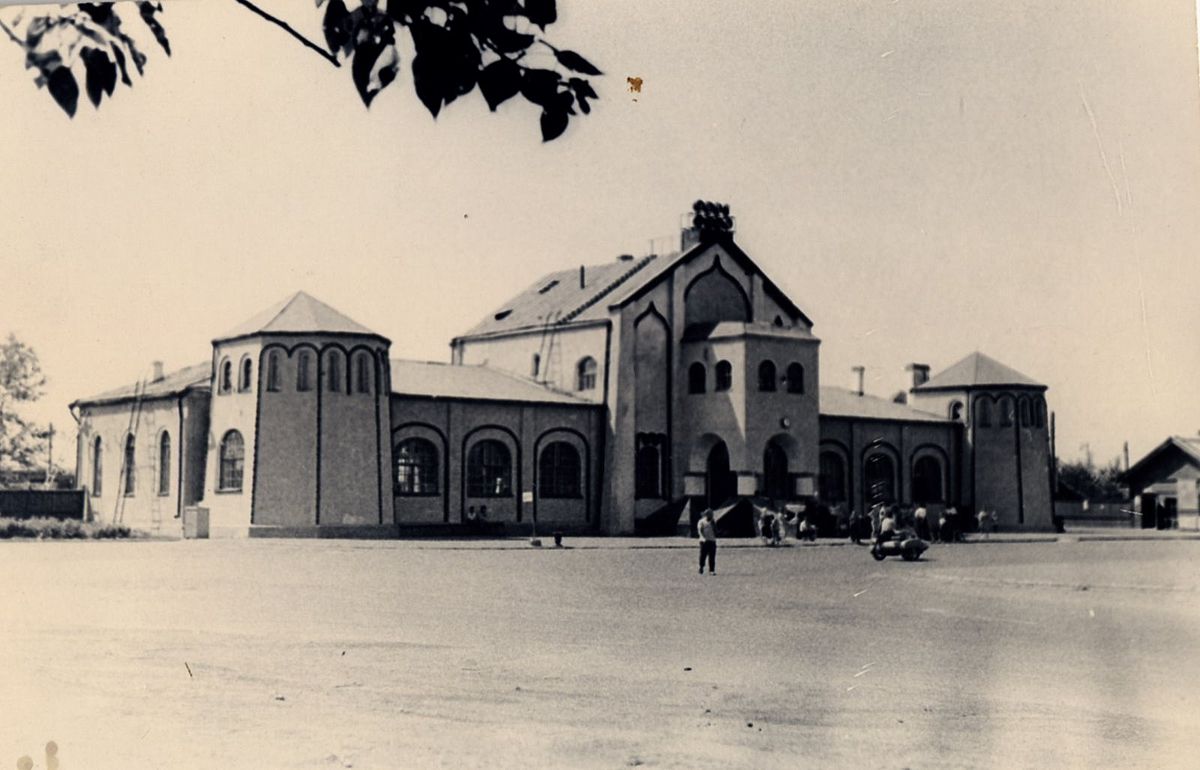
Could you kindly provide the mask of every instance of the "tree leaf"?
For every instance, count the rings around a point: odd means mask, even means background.
[[[71,117],[75,115],[79,94],[79,89],[74,76],[66,66],[59,66],[47,75],[48,90],[61,108]]]
[[[102,96],[105,92],[110,96],[114,93],[117,77],[117,68],[104,51],[86,46],[81,52],[81,58],[85,64],[86,72],[85,86],[89,98],[95,107],[99,107]]]
[[[355,85],[365,106],[369,106],[377,92],[370,89],[371,74],[376,62],[383,50],[383,46],[368,40],[356,46],[352,66],[352,77]]]
[[[438,74],[437,65],[428,54],[418,54],[413,58],[412,69],[415,89],[419,98],[435,119],[440,111],[443,101],[441,88],[437,80]]]
[[[523,96],[528,100],[543,107],[548,107],[553,104],[557,94],[560,81],[558,72],[552,70],[532,68],[524,70],[520,89]]]
[[[539,26],[544,30],[547,25],[555,22],[557,18],[556,0],[525,0],[524,4],[526,17],[534,24]]]
[[[556,109],[545,109],[541,114],[540,122],[543,142],[548,142],[553,140],[562,134],[567,127],[569,118],[567,113]]]
[[[480,89],[491,111],[495,111],[500,104],[514,96],[520,91],[521,79],[521,72],[519,66],[507,58],[502,58],[488,65],[480,72],[478,80]]]
[[[329,0],[323,20],[323,29],[327,45],[331,53],[336,54],[350,43],[352,36],[347,24],[349,14],[343,0]]]
[[[162,8],[160,4],[149,2],[139,2],[138,5],[141,18],[153,33],[156,40],[169,57],[171,55],[170,46],[165,30],[155,16],[155,12],[161,12]]]
[[[598,76],[604,74],[583,57],[574,51],[566,50],[556,50],[555,55],[560,64],[576,72],[588,75]]]

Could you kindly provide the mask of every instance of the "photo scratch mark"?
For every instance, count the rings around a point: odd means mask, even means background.
[[[1082,103],[1088,117],[1097,145],[1103,168],[1108,178],[1113,193],[1118,215],[1123,214],[1123,206],[1119,189],[1106,155],[1098,128],[1098,124],[1094,113],[1086,97],[1082,84],[1079,90]]]
[[[632,93],[641,93],[643,83],[643,79],[640,77],[631,76],[626,78],[629,90]]]
[[[194,678],[193,674],[188,663],[185,660],[184,664],[187,671],[189,675],[189,678]]]
[[[856,598],[867,592],[870,588],[865,588],[860,591],[853,594],[853,597]]]

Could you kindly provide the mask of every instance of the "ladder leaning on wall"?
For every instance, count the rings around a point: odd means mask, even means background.
[[[539,371],[535,373],[535,379],[543,384],[552,385],[552,378],[561,364],[561,345],[556,345],[556,332],[555,327],[559,314],[557,310],[548,316],[543,328],[539,346],[538,359],[540,363]]]
[[[120,524],[123,520],[126,493],[127,473],[126,463],[127,455],[123,442],[119,447],[121,459],[120,472],[118,479],[118,487],[116,491],[112,524]],[[146,380],[142,379],[135,383],[134,402],[131,408],[129,423],[126,435],[126,441],[132,436],[135,446],[134,458],[136,461],[136,443],[146,385]],[[136,475],[136,464],[133,469]]]

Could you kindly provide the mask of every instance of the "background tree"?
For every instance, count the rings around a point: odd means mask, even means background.
[[[402,59],[397,33],[407,29],[413,82],[416,94],[435,119],[443,107],[478,88],[491,110],[517,95],[541,108],[540,125],[543,141],[553,140],[564,132],[572,115],[591,112],[589,101],[598,98],[587,78],[603,74],[579,53],[558,48],[539,35],[558,18],[555,0],[315,0],[322,19],[325,46],[309,40],[284,21],[247,0],[231,0],[267,22],[273,24],[338,69],[348,62],[353,83],[366,107],[399,75]],[[70,117],[78,107],[81,80],[89,100],[98,108],[104,96],[112,97],[119,83],[133,87],[129,64],[142,76],[148,59],[125,29],[130,22],[146,26],[168,57],[172,53],[159,2],[83,3],[55,8],[44,6],[27,7],[0,25],[9,40],[25,49],[27,68],[36,70],[35,80]]]
[[[1124,500],[1125,494],[1120,481],[1122,470],[1119,458],[1115,458],[1108,464],[1097,468],[1090,460],[1071,462],[1058,461],[1058,477],[1060,483],[1079,493],[1086,499],[1098,502],[1116,502]]]
[[[20,405],[35,401],[43,394],[45,380],[35,351],[10,334],[6,341],[0,344],[0,464],[17,469],[27,469],[35,466],[44,450],[44,433],[31,423],[25,420],[19,412]]]

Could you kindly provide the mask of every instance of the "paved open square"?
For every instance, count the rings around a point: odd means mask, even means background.
[[[872,561],[864,547],[738,547],[722,542],[715,576],[696,574],[696,550],[682,540],[592,540],[538,550],[518,542],[208,541],[93,543],[6,543],[0,546],[0,611],[6,626],[0,651],[1,766],[27,753],[44,768],[43,745],[54,739],[63,769],[144,768],[658,767],[663,768],[921,767],[1193,767],[1200,742],[1194,721],[1200,712],[1200,571],[1200,542],[983,543],[933,547],[922,562]]]

